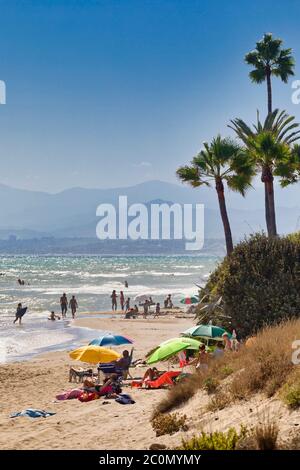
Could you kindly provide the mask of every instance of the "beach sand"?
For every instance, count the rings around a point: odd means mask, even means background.
[[[110,403],[103,405],[104,398],[87,403],[81,403],[77,399],[59,402],[54,399],[57,394],[71,388],[76,388],[76,384],[68,382],[69,365],[82,366],[82,364],[71,360],[66,352],[53,352],[25,362],[13,363],[0,366],[0,391],[1,395],[0,416],[0,449],[135,449],[148,448],[152,442],[157,442],[149,420],[154,406],[166,392],[165,390],[140,390],[124,387],[124,393],[130,393],[136,403],[132,405],[122,406],[113,400],[104,400]],[[175,336],[193,324],[191,319],[170,316],[158,319],[146,319],[126,320],[119,318],[78,318],[75,325],[102,330],[108,330],[126,335],[134,340],[134,359],[144,358],[145,353],[164,340]],[[27,408],[36,408],[56,412],[53,417],[34,419],[25,417],[9,418],[10,413],[20,411]],[[142,376],[146,368],[131,368],[134,377]],[[115,348],[121,352],[125,347]]]
[[[164,436],[157,438],[150,422],[151,415],[155,406],[166,394],[167,390],[149,390],[124,387],[123,392],[129,393],[136,402],[134,405],[122,405],[112,400],[101,399],[86,403],[82,403],[76,400],[57,402],[54,396],[77,385],[68,383],[68,372],[70,364],[81,367],[81,363],[72,362],[65,351],[39,356],[32,360],[0,366],[0,391],[1,395],[0,414],[0,449],[96,449],[100,450],[121,449],[149,449],[150,445],[156,443],[163,444],[170,448],[180,445],[182,438],[188,438],[203,431],[209,432],[216,430],[225,431],[233,425],[238,431],[241,424],[251,427],[271,416],[279,426],[281,440],[289,439],[297,433],[300,425],[300,410],[290,411],[280,400],[259,395],[254,396],[248,401],[237,402],[222,410],[213,413],[206,410],[209,398],[206,392],[200,390],[195,396],[175,411],[187,416],[188,431]],[[120,318],[80,318],[75,322],[79,326],[114,331],[134,339],[134,359],[143,358],[146,353],[162,341],[175,336],[193,324],[193,319],[169,316],[155,320],[149,319],[124,320]],[[32,419],[27,417],[9,418],[10,413],[20,411],[26,408],[36,408],[55,412],[55,415],[47,418]],[[142,376],[146,368],[131,368],[134,377]],[[165,364],[158,364],[159,369],[166,368]],[[123,347],[115,349],[121,352]],[[109,404],[102,403],[109,400]]]

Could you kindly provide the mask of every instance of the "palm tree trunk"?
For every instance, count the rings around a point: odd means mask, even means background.
[[[277,235],[276,218],[275,207],[274,192],[273,175],[272,177],[267,183],[267,188],[269,204],[269,210],[270,230],[270,236],[272,237],[276,237]]]
[[[269,67],[268,67],[266,75],[267,83],[268,102],[268,114],[272,112],[272,90],[271,77],[271,73]]]
[[[268,193],[267,184],[264,184],[265,198],[265,217],[267,228],[268,233],[269,235],[271,231],[270,220],[270,215],[269,202]]]
[[[233,248],[232,235],[228,216],[226,206],[224,191],[224,187],[223,183],[221,179],[217,179],[216,182],[216,189],[218,197],[219,206],[222,220],[224,231],[225,236],[226,246],[227,255],[230,255],[233,250]]]
[[[266,221],[267,229],[269,237],[273,237],[277,236],[276,218],[275,211],[274,188],[273,182],[274,178],[271,169],[267,166],[263,168],[262,173],[261,179],[264,184],[265,188],[265,209]]]

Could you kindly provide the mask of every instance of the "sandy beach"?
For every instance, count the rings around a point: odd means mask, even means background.
[[[157,441],[149,420],[154,406],[166,392],[165,390],[138,390],[124,387],[124,392],[130,393],[136,402],[134,405],[123,406],[110,399],[109,404],[103,405],[102,399],[87,403],[82,403],[77,400],[59,402],[54,399],[58,393],[77,386],[68,382],[69,365],[79,366],[83,364],[71,360],[66,352],[55,352],[37,357],[30,361],[0,365],[0,392],[2,398],[0,412],[0,448],[7,449],[146,449],[152,443]],[[83,318],[76,320],[76,325],[101,330],[110,330],[134,338],[134,359],[143,358],[145,353],[164,340],[176,336],[193,323],[191,319],[169,316],[158,320],[147,319],[125,320],[118,318]],[[10,413],[20,411],[27,408],[36,408],[56,412],[54,416],[43,419],[31,419],[26,417],[10,418]],[[133,368],[132,375],[138,377],[143,375],[144,368]],[[122,346],[117,349],[122,352]]]
[[[232,426],[238,428],[242,424],[250,427],[270,416],[275,417],[280,430],[280,437],[284,440],[294,436],[300,424],[300,411],[289,411],[277,398],[269,399],[261,395],[255,395],[248,401],[235,403],[223,410],[213,413],[206,410],[208,399],[206,392],[200,391],[190,400],[176,411],[187,416],[188,429],[187,433],[179,432],[173,435],[165,435],[157,438],[149,420],[155,406],[166,394],[166,390],[150,390],[130,388],[129,384],[123,388],[123,392],[130,394],[136,403],[132,405],[123,406],[112,400],[99,399],[85,404],[75,399],[59,402],[54,397],[59,393],[77,386],[68,382],[69,365],[79,366],[83,364],[71,362],[67,352],[52,352],[29,361],[0,365],[0,392],[2,397],[0,411],[0,449],[7,449],[148,449],[152,444],[159,443],[171,448],[180,444],[182,438],[187,438],[202,431],[225,430]],[[97,336],[97,330],[109,330],[129,336],[134,339],[134,359],[144,358],[145,353],[164,340],[176,336],[193,323],[191,318],[176,318],[176,314],[158,320],[148,319],[126,320],[119,318],[81,318],[75,321],[78,326],[93,328]],[[33,419],[25,417],[10,418],[10,414],[28,408],[35,408],[55,412],[53,416],[46,418]],[[142,377],[146,367],[131,369],[133,377]],[[159,368],[164,369],[167,364],[158,364]],[[123,347],[117,348],[121,352]]]

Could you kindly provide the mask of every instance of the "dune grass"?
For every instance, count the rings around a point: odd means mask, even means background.
[[[284,322],[276,326],[266,327],[258,333],[250,348],[243,345],[238,353],[227,353],[220,359],[211,361],[209,369],[203,373],[194,375],[170,389],[167,395],[157,406],[154,413],[165,413],[180,406],[194,396],[200,389],[205,390],[210,384],[208,392],[216,394],[210,402],[211,410],[223,408],[236,400],[246,399],[259,392],[263,393],[269,397],[280,391],[279,396],[292,407],[300,406],[299,390],[300,378],[300,365],[292,364],[292,344],[295,340],[300,339],[300,318]],[[295,389],[294,383],[298,384]],[[222,393],[219,392],[222,387]]]

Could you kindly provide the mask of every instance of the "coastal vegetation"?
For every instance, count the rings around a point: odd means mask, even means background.
[[[268,326],[260,330],[250,343],[243,344],[239,352],[226,354],[217,360],[212,360],[208,369],[200,374],[195,374],[169,390],[168,394],[159,402],[154,411],[154,415],[168,413],[177,408],[181,407],[198,393],[207,394],[209,398],[207,410],[212,411],[223,409],[239,401],[249,399],[259,393],[267,397],[277,397],[292,408],[300,407],[300,370],[298,365],[291,361],[293,351],[292,346],[293,342],[300,337],[300,319],[285,320],[276,326]],[[215,385],[207,390],[207,383]]]
[[[230,329],[235,328],[239,333],[240,337],[244,338],[255,333],[265,325],[276,324],[283,320],[299,316],[300,308],[300,240],[298,235],[283,237],[270,238],[262,234],[256,234],[239,243],[230,256],[225,258],[210,276],[204,290],[207,298],[212,304],[216,298],[221,298],[222,302],[216,308],[206,312],[205,321],[212,320],[214,324],[220,324]],[[203,311],[201,303],[196,312],[199,321],[203,322]]]

